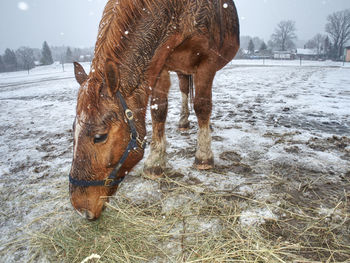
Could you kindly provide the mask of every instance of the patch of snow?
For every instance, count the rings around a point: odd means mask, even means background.
[[[151,109],[156,110],[158,110],[158,104],[153,104],[152,106],[151,104]]]
[[[333,171],[333,174],[326,174],[328,182],[337,184],[340,179],[339,175],[349,171],[350,163],[344,153],[350,149],[347,144],[341,153],[339,149],[314,150],[307,143],[314,137],[326,139],[335,135],[347,137],[350,133],[350,92],[349,63],[307,61],[300,66],[298,61],[265,61],[265,67],[262,61],[244,60],[234,60],[217,73],[213,86],[212,145],[217,171],[198,171],[193,168],[193,164],[197,140],[197,119],[192,108],[189,119],[191,124],[189,132],[178,132],[177,125],[180,114],[181,98],[176,74],[171,73],[172,84],[169,99],[166,133],[168,160],[174,171],[184,176],[177,180],[191,185],[197,192],[212,191],[237,194],[259,200],[271,199],[271,167],[275,164],[297,166],[317,172]],[[2,211],[0,215],[1,229],[0,246],[23,234],[22,230],[36,218],[51,212],[61,206],[74,215],[67,196],[57,198],[57,192],[68,188],[68,173],[71,165],[73,140],[72,128],[79,85],[75,82],[73,65],[67,64],[63,73],[60,63],[48,66],[38,67],[30,71],[30,76],[26,71],[0,74],[0,135],[0,202]],[[167,214],[186,205],[186,198],[172,196],[164,197],[158,183],[132,174],[142,169],[143,162],[149,153],[149,146],[143,159],[120,186],[116,195],[124,195],[136,203],[164,201],[163,212]],[[240,221],[243,226],[259,225],[267,219],[278,219],[269,209],[247,208],[242,200],[239,205],[243,210]],[[28,252],[24,243],[24,249],[16,254],[3,256],[5,262],[25,261]],[[198,229],[220,231],[220,221],[199,223]],[[248,174],[231,169],[243,164],[252,168]],[[146,120],[148,135],[151,139],[151,116],[148,108]],[[240,160],[222,158],[222,154],[237,156]],[[173,230],[182,233],[184,226],[180,225]],[[328,216],[331,211],[321,208],[320,212]],[[42,226],[33,224],[26,229],[37,229]],[[89,63],[83,63],[87,73],[90,67]],[[298,151],[285,151],[295,146]],[[175,253],[179,246],[165,244],[173,247]],[[199,217],[187,222],[192,225]]]
[[[129,199],[133,202],[137,204],[145,202],[145,201],[150,203],[158,201],[161,199],[161,194],[157,182],[149,180],[146,180],[141,177],[129,176],[131,177],[126,177],[125,181],[120,186],[118,190],[118,193],[124,196]],[[137,193],[136,195],[134,194]]]
[[[239,220],[242,226],[249,227],[255,226],[263,224],[266,220],[278,220],[277,216],[272,213],[269,209],[265,208],[258,208],[254,209],[248,210],[242,212]]]

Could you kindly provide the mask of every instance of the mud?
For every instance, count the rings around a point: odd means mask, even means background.
[[[262,212],[249,199],[277,206],[271,212],[273,217],[280,220],[263,219],[248,221],[254,227],[261,226],[261,234],[269,240],[281,239],[291,243],[298,237],[289,229],[307,227],[307,222],[293,217],[293,211],[310,215],[320,214],[323,209],[335,209],[339,206],[349,213],[348,201],[350,190],[350,112],[345,112],[338,101],[350,102],[349,83],[337,82],[338,77],[348,75],[349,69],[321,67],[239,67],[230,65],[218,74],[213,89],[212,137],[215,166],[212,170],[199,172],[193,166],[196,143],[197,125],[193,110],[190,116],[190,129],[185,132],[178,131],[177,126],[181,105],[176,75],[172,75],[172,85],[169,101],[169,114],[166,128],[169,170],[165,174],[177,183],[195,187],[199,193],[209,191],[227,193],[227,200],[238,202],[242,211],[242,216]],[[76,216],[69,204],[67,176],[72,156],[72,126],[77,86],[71,78],[54,77],[49,80],[12,84],[2,80],[0,85],[1,115],[0,133],[1,137],[0,224],[2,235],[0,239],[0,255],[8,262],[15,262],[20,258],[28,258],[31,252],[25,242],[12,255],[7,252],[11,247],[9,241],[17,239],[27,232],[36,231],[42,227],[36,219],[59,210],[58,216],[63,216],[62,222]],[[179,196],[171,197],[179,184],[163,180],[159,182],[145,179],[141,175],[142,161],[125,180],[118,191],[140,205],[166,198],[167,202],[162,209],[168,211],[188,197]],[[350,235],[350,223],[345,214],[334,212],[329,219],[329,224],[343,222],[340,228],[330,233],[322,233],[316,225],[306,231],[308,237],[317,245],[333,244],[335,240],[332,235]],[[317,256],[301,249],[299,253],[309,260],[321,260],[331,256],[327,252]],[[151,121],[148,113],[147,120],[148,138],[151,138]],[[198,225],[190,221],[187,227],[198,230]],[[211,229],[220,228],[220,223],[213,220]],[[339,260],[346,260],[340,255],[332,255]],[[280,212],[288,206],[289,213]],[[324,105],[318,108],[312,106],[316,104]]]

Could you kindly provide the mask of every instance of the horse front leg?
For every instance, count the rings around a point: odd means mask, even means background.
[[[170,86],[170,76],[168,70],[163,70],[161,73],[155,86],[152,90],[151,103],[152,129],[152,139],[150,153],[144,165],[144,174],[149,178],[154,179],[158,178],[162,176],[166,167],[167,162],[166,155],[166,140],[164,135],[165,129],[165,124],[167,115],[168,105],[168,94]]]
[[[180,120],[178,126],[181,131],[185,131],[189,129],[190,126],[188,118],[190,113],[189,114],[188,100],[189,94],[192,84],[192,76],[179,73],[177,73],[179,80],[179,84],[182,97],[182,103],[180,116]]]
[[[203,63],[205,64],[201,64],[194,76],[195,92],[194,104],[194,108],[197,118],[199,127],[197,143],[197,148],[195,156],[195,167],[200,170],[207,170],[213,168],[214,164],[214,160],[213,153],[211,149],[211,138],[210,119],[212,108],[212,85],[215,75],[216,71],[214,66],[212,66],[208,63]]]

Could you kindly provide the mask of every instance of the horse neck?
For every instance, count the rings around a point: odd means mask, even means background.
[[[151,86],[155,83],[150,83],[149,69],[152,67],[152,60],[160,47],[173,33],[176,29],[168,26],[173,16],[173,10],[167,10],[170,12],[164,12],[164,8],[155,7],[153,11],[143,11],[134,19],[132,23],[122,30],[117,30],[125,33],[114,38],[113,28],[104,32],[111,35],[104,35],[97,40],[95,51],[95,56],[92,65],[92,71],[103,79],[104,77],[104,64],[107,59],[114,61],[118,68],[120,79],[120,91],[125,98],[130,108],[137,116],[138,121],[136,122],[140,135],[145,130],[145,114],[151,89]],[[155,70],[156,74],[160,73]]]
[[[136,88],[147,88],[151,86],[147,74],[157,50],[173,32],[169,31],[169,24],[173,16],[171,12],[176,12],[170,8],[166,12],[164,11],[165,7],[161,7],[154,5],[151,12],[145,9],[139,13],[129,24],[122,28],[118,28],[118,35],[115,34],[113,27],[105,31],[106,35],[99,38],[96,44],[95,53],[95,57],[92,66],[94,68],[99,68],[108,58],[116,62],[120,76],[121,92],[127,95],[132,94]],[[113,25],[113,21],[111,26],[119,27],[121,25]]]

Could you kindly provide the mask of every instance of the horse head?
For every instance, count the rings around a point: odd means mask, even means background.
[[[90,220],[96,219],[100,216],[105,204],[116,191],[123,178],[143,157],[143,146],[138,133],[135,115],[128,107],[128,100],[134,106],[132,97],[125,100],[120,90],[120,80],[117,65],[109,60],[104,67],[104,73],[98,76],[92,72],[88,76],[80,64],[74,63],[76,80],[80,85],[76,110],[76,117],[73,126],[74,141],[73,148],[73,159],[70,174],[70,199],[73,206],[79,214]]]

